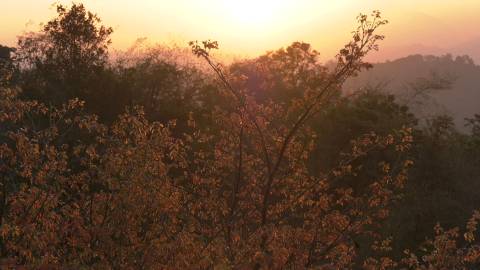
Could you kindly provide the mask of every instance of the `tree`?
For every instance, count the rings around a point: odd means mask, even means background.
[[[289,46],[273,52],[269,52],[255,59],[234,63],[230,68],[230,72],[234,78],[245,78],[234,83],[236,88],[244,89],[259,102],[273,101],[277,103],[287,103],[302,97],[307,91],[311,91],[322,86],[328,70],[319,60],[320,54],[312,48],[310,44],[298,42],[295,42]]]
[[[243,89],[238,90],[227,79],[229,75],[210,58],[209,50],[217,48],[216,42],[191,43],[194,53],[209,63],[226,89],[237,102],[237,108],[222,124],[229,129],[223,132],[219,144],[222,148],[215,151],[226,163],[214,162],[215,174],[223,171],[222,177],[213,179],[232,179],[228,181],[216,181],[211,183],[219,187],[214,188],[200,178],[200,185],[195,187],[202,196],[212,197],[208,201],[217,202],[216,207],[222,217],[218,222],[203,228],[215,239],[214,234],[223,234],[226,246],[221,249],[228,260],[227,264],[233,267],[244,265],[255,268],[336,267],[351,267],[354,263],[355,244],[353,240],[355,236],[368,233],[370,220],[385,217],[388,211],[384,208],[394,198],[390,195],[394,189],[401,187],[405,178],[405,169],[411,164],[407,161],[392,171],[387,163],[377,164],[382,176],[375,178],[364,193],[355,193],[349,188],[339,187],[336,183],[351,175],[355,175],[362,168],[351,165],[353,161],[370,154],[374,151],[388,148],[396,142],[395,136],[380,137],[374,134],[366,134],[353,143],[352,153],[345,153],[344,158],[334,170],[323,172],[318,178],[309,174],[306,161],[313,145],[312,134],[305,124],[316,112],[324,110],[333,99],[338,96],[339,87],[347,77],[354,75],[358,70],[370,66],[361,60],[369,51],[375,49],[377,41],[384,37],[373,34],[376,28],[384,24],[379,13],[374,13],[372,22],[364,15],[359,17],[360,26],[354,34],[353,41],[340,51],[337,61],[339,65],[330,73],[325,72],[319,83],[303,92],[296,102],[289,103],[284,107],[271,102],[258,103]],[[392,148],[402,152],[406,150],[410,142],[409,129],[404,129],[398,133],[402,145]],[[201,217],[211,220],[208,204],[199,206]],[[218,194],[207,191],[218,189],[227,191]],[[214,250],[220,248],[212,242]],[[238,155],[231,157],[232,151]]]
[[[100,19],[93,13],[87,12],[83,4],[73,4],[69,9],[59,4],[56,9],[59,16],[44,25],[41,33],[34,33],[21,37],[18,43],[17,60],[19,67],[24,71],[24,93],[29,97],[54,103],[58,105],[72,98],[88,99],[89,103],[95,101],[95,91],[100,91],[95,84],[99,80],[99,76],[104,70],[107,64],[108,54],[109,37],[112,32],[111,28],[100,25]]]
[[[15,51],[15,49],[1,45],[0,46],[0,86],[5,86],[10,83],[11,83],[12,77],[14,72],[13,61],[11,57],[11,53]]]

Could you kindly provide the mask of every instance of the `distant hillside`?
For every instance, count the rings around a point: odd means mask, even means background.
[[[467,54],[474,60],[476,64],[480,64],[480,37],[474,38],[467,42],[462,43],[450,49],[450,51],[454,54]]]
[[[476,64],[480,64],[480,36],[477,36],[468,40],[459,42],[453,42],[453,45],[447,46],[441,43],[437,44],[410,43],[404,44],[388,44],[382,45],[380,50],[367,56],[367,60],[371,62],[383,62],[388,60],[397,59],[410,55],[431,55],[440,56],[450,54],[457,56],[468,55]]]
[[[480,66],[474,64],[473,60],[467,56],[453,58],[451,55],[435,56],[412,55],[392,61],[375,64],[373,68],[346,82],[344,89],[347,92],[352,92],[368,85],[381,88],[386,92],[395,94],[401,100],[406,103],[422,118],[437,114],[446,113],[453,116],[456,126],[463,131],[466,117],[471,117],[476,113],[480,113]],[[432,88],[417,95],[413,93],[415,87],[425,88],[429,84],[433,84]],[[449,89],[440,89],[445,86]],[[451,85],[447,84],[450,79]]]

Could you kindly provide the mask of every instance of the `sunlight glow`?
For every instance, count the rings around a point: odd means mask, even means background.
[[[85,4],[87,8],[101,17],[104,24],[114,28],[112,48],[127,49],[139,38],[147,37],[151,43],[166,43],[185,44],[191,40],[199,40],[210,39],[218,41],[222,50],[241,55],[260,55],[266,51],[289,45],[292,41],[304,41],[310,43],[327,58],[335,56],[338,50],[350,37],[350,32],[355,25],[355,18],[359,12],[368,13],[373,10],[381,10],[383,14],[391,23],[384,28],[386,39],[381,45],[384,58],[393,54],[398,55],[401,50],[398,46],[404,47],[410,44],[420,44],[428,48],[433,47],[454,48],[468,44],[478,39],[480,0],[421,0],[388,1],[370,0],[359,1],[354,0],[194,0],[76,0]],[[16,46],[17,36],[32,31],[38,31],[40,23],[44,23],[56,15],[52,2],[71,5],[72,0],[0,0],[2,11],[0,18],[0,44]]]
[[[281,0],[227,0],[223,2],[223,7],[228,20],[238,28],[249,28],[249,30],[258,30],[258,28],[267,28],[272,25],[281,20],[282,16],[285,15],[285,11],[288,3],[293,1]],[[252,27],[256,27],[256,29],[251,29]]]
[[[275,7],[276,7],[275,0],[245,0],[239,1],[233,0],[229,0],[224,2],[226,10],[232,15],[233,19],[237,20],[242,23],[253,23],[251,24],[259,23],[263,23],[267,21],[272,19]]]

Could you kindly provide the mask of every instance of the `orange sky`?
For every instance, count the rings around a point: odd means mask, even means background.
[[[213,39],[219,41],[224,52],[252,56],[287,45],[296,40],[309,42],[327,58],[332,57],[341,45],[348,40],[349,34],[355,24],[355,16],[360,12],[368,13],[375,9],[381,10],[390,23],[383,31],[387,38],[383,44],[383,50],[371,59],[380,60],[397,57],[414,52],[442,53],[448,51],[458,54],[468,53],[480,57],[480,33],[478,29],[480,22],[480,0],[334,0],[149,0],[83,0],[86,7],[99,15],[105,24],[114,27],[113,46],[119,49],[129,48],[137,38],[147,37],[150,43],[175,43],[182,45],[191,40]],[[0,17],[0,43],[14,45],[18,35],[25,31],[38,30],[40,22],[45,22],[55,14],[51,0],[2,0],[0,6],[2,17]],[[55,1],[68,4],[72,1]]]

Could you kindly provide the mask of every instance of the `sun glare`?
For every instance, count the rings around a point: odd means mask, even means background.
[[[262,28],[268,25],[270,25],[281,16],[282,9],[285,5],[286,1],[280,0],[227,0],[222,2],[224,2],[226,13],[229,17],[228,19],[233,23],[241,27],[251,27],[253,26]]]

